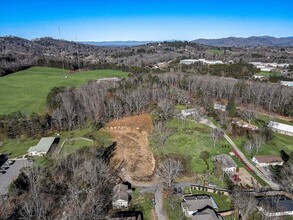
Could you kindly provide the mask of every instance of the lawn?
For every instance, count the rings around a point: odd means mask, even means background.
[[[220,211],[230,210],[232,206],[231,201],[229,197],[225,195],[220,195],[216,193],[209,192],[197,190],[192,189],[192,193],[193,195],[200,194],[204,194],[212,196],[214,200],[218,206]]]
[[[1,148],[0,146],[0,153],[4,153],[9,154],[9,157],[12,158],[20,156],[26,154],[28,149],[33,146],[35,146],[38,142],[40,140],[34,139],[28,139],[24,141],[23,141],[16,139],[6,139],[5,141],[4,139],[4,144]]]
[[[204,125],[190,121],[184,121],[180,119],[173,119],[168,122],[168,127],[172,128],[174,132],[167,141],[166,145],[163,147],[159,147],[150,139],[150,143],[154,151],[155,155],[164,154],[173,153],[184,156],[191,164],[192,171],[199,173],[206,173],[206,166],[203,161],[199,156],[201,151],[208,151],[212,155],[223,153],[228,153],[231,149],[230,147],[226,148],[222,148],[222,145],[228,145],[227,140],[222,140],[217,143],[214,148],[210,136],[210,128]],[[213,165],[210,158],[208,161],[210,167],[209,172],[213,169]]]
[[[110,134],[106,131],[102,130],[96,131],[94,131],[94,133],[92,128],[89,127],[81,130],[65,131],[59,133],[61,138],[59,144],[57,148],[57,154],[60,150],[60,154],[66,155],[72,153],[77,150],[83,148],[81,147],[89,146],[87,147],[94,146],[109,146],[112,144],[112,140]],[[74,138],[81,138],[83,137],[88,137],[89,139],[93,139],[94,143],[90,141],[86,140],[78,139],[80,140],[74,140]],[[63,147],[61,151],[61,146],[64,141],[66,141],[65,142]],[[89,137],[89,133],[91,137]]]
[[[224,52],[224,50],[215,49],[211,49],[207,51],[207,53],[212,54],[223,54]]]
[[[154,207],[153,203],[152,205],[152,200],[154,197],[155,196],[151,193],[141,193],[136,190],[134,190],[132,194],[132,199],[130,203],[130,209],[133,209],[137,211],[141,211],[143,214],[143,219],[146,220],[151,220],[152,218],[151,212]]]
[[[276,72],[270,72],[262,71],[257,73],[254,75],[259,76],[268,76],[266,77],[275,76],[280,76],[280,73]]]
[[[107,77],[127,77],[128,73],[115,70],[103,70],[83,71],[72,74],[65,74],[69,71],[55,68],[41,67],[33,67],[26,70],[17,72],[0,78],[0,114],[8,114],[12,112],[19,111],[29,114],[33,112],[42,113],[45,109],[45,103],[47,95],[53,87],[63,86],[67,87],[72,86],[79,86],[92,79],[95,79]]]

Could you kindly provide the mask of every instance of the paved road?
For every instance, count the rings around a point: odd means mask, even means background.
[[[264,181],[273,189],[275,190],[279,190],[280,189],[279,185],[273,182],[267,177],[256,167],[249,161],[237,146],[227,134],[224,134],[224,138],[228,141],[233,148],[247,165]],[[204,124],[212,128],[216,128],[216,126],[210,121],[207,119],[205,118],[201,120],[200,123]]]

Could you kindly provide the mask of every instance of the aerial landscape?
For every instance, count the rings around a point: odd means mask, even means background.
[[[44,1],[29,0],[25,1],[2,1],[0,9],[0,220],[93,220],[293,220],[293,1],[234,1],[230,0],[182,1],[177,0],[147,1],[122,0],[96,1]]]

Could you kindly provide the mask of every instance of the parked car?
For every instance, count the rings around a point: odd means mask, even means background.
[[[14,164],[15,162],[15,160],[9,160],[7,163],[10,165]]]
[[[9,167],[1,167],[0,170],[5,170],[9,169]]]
[[[2,170],[0,172],[1,174],[5,174],[7,172]]]

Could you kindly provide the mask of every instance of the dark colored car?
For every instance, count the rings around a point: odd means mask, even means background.
[[[1,174],[5,174],[7,172],[2,170],[0,172]]]

